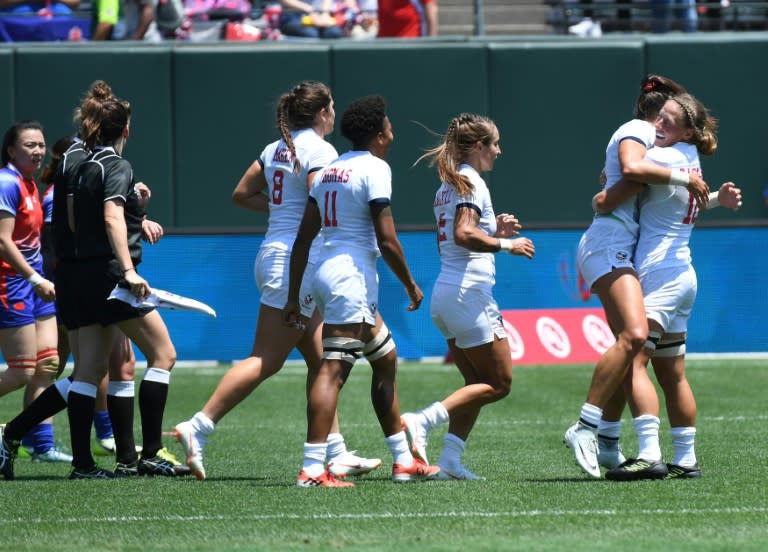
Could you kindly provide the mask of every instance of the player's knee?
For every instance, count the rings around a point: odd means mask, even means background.
[[[6,360],[8,369],[3,374],[3,380],[6,386],[11,390],[16,390],[28,384],[34,375],[36,363],[34,359],[26,358],[10,358]]]
[[[645,345],[648,339],[648,332],[647,328],[638,326],[632,326],[624,329],[618,336],[617,342],[633,354],[637,354]]]
[[[382,323],[377,334],[363,346],[363,352],[370,363],[385,356],[397,348],[393,337],[386,324]]]
[[[327,338],[323,338],[323,359],[339,360],[349,364],[354,365],[356,361],[363,353],[364,346],[362,341],[353,338],[341,337],[331,337]]]
[[[55,381],[60,374],[60,363],[57,349],[45,349],[47,350],[40,351],[37,356],[36,368],[35,370],[37,374],[42,376],[51,381]]]

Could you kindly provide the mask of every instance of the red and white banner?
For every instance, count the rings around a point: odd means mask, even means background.
[[[616,341],[606,321],[603,310],[599,308],[571,308],[565,309],[515,310],[502,310],[505,328],[510,345],[512,357],[516,364],[539,364],[584,363],[595,362]]]
[[[568,308],[563,309],[513,310],[503,310],[504,325],[510,346],[512,358],[515,364],[555,364],[588,363],[596,362],[600,356],[616,341],[606,321],[603,310],[599,308]],[[446,362],[453,360],[448,356]]]

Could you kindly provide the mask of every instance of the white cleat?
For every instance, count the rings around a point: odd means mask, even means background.
[[[420,422],[418,414],[410,413],[405,413],[401,415],[401,428],[405,431],[407,440],[411,448],[412,455],[423,460],[425,464],[428,464],[426,449],[427,443],[427,433]]]
[[[382,460],[378,458],[366,458],[357,456],[354,451],[350,451],[345,454],[338,457],[328,462],[327,469],[335,478],[343,478],[349,476],[359,476],[364,475],[378,468],[382,465]]]
[[[53,447],[43,453],[32,453],[32,461],[39,463],[53,463],[57,462],[66,463],[71,463],[73,459],[72,455],[69,454],[55,447]]]
[[[205,479],[206,475],[203,462],[203,449],[205,444],[206,436],[201,433],[194,430],[190,422],[186,421],[176,425],[173,432],[177,440],[184,449],[187,459],[187,463],[192,473],[197,479],[201,481]]]
[[[456,481],[460,480],[473,481],[484,481],[486,478],[475,474],[469,471],[464,465],[460,464],[455,467],[446,467],[440,464],[440,471],[435,478],[436,480],[443,481]]]
[[[592,430],[579,422],[578,422],[566,430],[564,437],[564,441],[567,446],[573,450],[577,464],[588,474],[597,479],[601,478],[601,474],[598,459],[598,448],[596,431]]]

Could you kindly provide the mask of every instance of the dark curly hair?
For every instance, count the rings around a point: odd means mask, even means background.
[[[386,100],[377,94],[356,99],[348,107],[341,118],[341,134],[353,143],[353,150],[366,150],[376,135],[384,130],[384,120],[386,116]]]

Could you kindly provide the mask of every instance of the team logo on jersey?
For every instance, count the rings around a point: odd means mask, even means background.
[[[620,250],[615,253],[616,260],[620,262],[625,262],[629,259],[630,255],[627,251]]]

